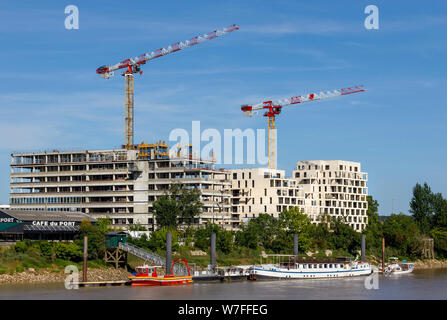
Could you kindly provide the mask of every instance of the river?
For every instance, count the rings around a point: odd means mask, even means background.
[[[430,270],[416,270],[411,274],[396,276],[378,276],[378,289],[365,289],[365,277],[330,279],[311,279],[276,281],[246,281],[226,283],[195,283],[191,285],[171,287],[93,287],[70,290],[65,289],[63,284],[0,285],[0,300],[13,299],[42,299],[59,300],[84,299],[88,300],[103,299],[127,299],[198,300],[210,299],[235,300],[243,299],[247,300],[278,300],[311,299],[315,300],[328,299],[346,300],[353,299],[372,300],[383,299],[447,299],[447,269],[434,269]]]

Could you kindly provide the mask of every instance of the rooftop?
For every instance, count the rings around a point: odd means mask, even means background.
[[[85,220],[95,221],[97,220],[88,215],[78,211],[54,211],[32,210],[23,210],[1,209],[0,207],[0,211],[15,218],[22,221],[32,220],[55,221],[72,221],[79,222]]]

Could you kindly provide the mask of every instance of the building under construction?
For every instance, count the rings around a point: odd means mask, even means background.
[[[142,143],[134,149],[100,150],[89,150],[62,152],[55,150],[50,152],[32,153],[17,153],[11,155],[11,188],[10,201],[11,209],[58,211],[68,211],[79,210],[95,218],[108,217],[114,226],[123,226],[137,224],[148,226],[149,230],[153,230],[155,223],[152,208],[153,201],[167,192],[171,184],[178,183],[187,188],[196,188],[201,191],[202,213],[194,223],[203,224],[212,221],[229,229],[232,228],[232,217],[230,211],[230,190],[229,171],[215,169],[213,160],[206,160],[193,157],[191,148],[182,153],[180,151],[173,156],[169,156],[168,147],[163,141],[155,144]]]

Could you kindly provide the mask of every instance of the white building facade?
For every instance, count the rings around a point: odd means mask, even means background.
[[[293,176],[299,186],[301,186],[304,193],[304,197],[308,200],[302,208],[305,213],[309,215],[313,223],[319,223],[320,215],[325,214],[334,217],[343,217],[346,223],[350,225],[355,231],[361,232],[366,226],[368,222],[367,213],[368,205],[367,200],[368,190],[367,186],[368,174],[361,171],[361,164],[356,162],[337,160],[315,160],[313,161],[298,161],[296,170],[293,171]]]
[[[302,187],[298,186],[296,179],[286,178],[284,170],[261,168],[252,169],[230,170],[231,174],[230,176],[232,183],[232,219],[236,226],[247,221],[252,218],[256,218],[260,214],[268,214],[274,217],[278,217],[280,213],[293,207],[304,206],[305,202],[304,195],[302,191]]]

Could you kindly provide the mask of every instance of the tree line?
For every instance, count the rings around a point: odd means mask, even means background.
[[[183,239],[186,245],[194,244],[194,247],[204,250],[209,250],[209,238],[212,232],[217,234],[217,249],[224,253],[228,253],[237,248],[262,249],[274,253],[291,253],[293,249],[293,235],[298,233],[299,250],[301,254],[309,251],[322,253],[328,249],[343,254],[356,255],[360,249],[362,233],[366,235],[367,253],[381,256],[382,237],[386,240],[387,254],[407,258],[417,258],[421,257],[423,246],[422,238],[430,237],[434,239],[435,252],[437,256],[443,258],[447,257],[447,200],[439,193],[433,193],[426,182],[421,186],[418,182],[413,189],[413,193],[410,205],[410,215],[402,214],[392,214],[383,221],[379,221],[379,203],[371,196],[367,196],[368,206],[367,214],[368,218],[368,224],[361,234],[355,231],[347,224],[344,216],[334,217],[323,213],[319,218],[320,224],[312,224],[310,218],[297,207],[281,212],[278,219],[269,214],[260,214],[246,223],[241,225],[239,231],[230,231],[214,224],[209,224],[203,227],[190,228],[195,218],[199,216],[201,207],[200,196],[200,191],[193,189],[185,189],[178,185],[173,185],[167,194],[154,201],[154,215],[161,230],[153,232],[151,237],[159,240],[144,239],[146,247],[155,250],[161,246],[167,230],[176,230],[180,224],[188,224],[186,231],[175,231],[179,238]]]

